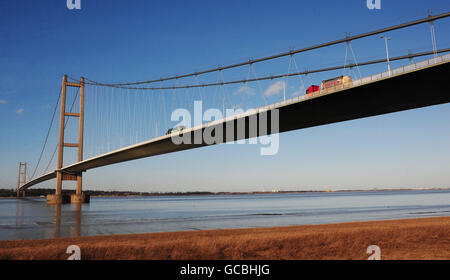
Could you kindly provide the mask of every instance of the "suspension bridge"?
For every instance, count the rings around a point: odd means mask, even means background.
[[[20,164],[17,191],[18,196],[32,186],[56,178],[56,190],[54,195],[48,195],[47,203],[51,204],[88,202],[89,198],[82,193],[82,174],[91,169],[127,161],[223,143],[243,140],[278,133],[440,104],[450,102],[450,85],[445,82],[450,72],[450,48],[437,49],[434,27],[435,22],[448,17],[450,13],[444,13],[352,36],[348,35],[341,39],[261,58],[189,73],[145,81],[122,83],[105,83],[86,78],[75,79],[65,75],[54,110],[53,117],[38,161],[30,178],[27,177],[26,164]],[[429,24],[432,49],[419,52],[410,52],[396,56],[358,61],[351,42],[421,24]],[[201,100],[205,108],[234,108],[236,113],[217,119],[210,119],[171,133],[165,133],[170,127],[170,113],[180,107],[192,112],[196,100]],[[300,70],[295,56],[343,44],[345,44],[345,64]],[[311,77],[318,73],[352,75],[351,81],[329,87],[323,86],[317,91],[305,94],[305,89],[311,83]],[[258,76],[254,65],[283,59],[287,59],[288,69],[287,73]],[[44,152],[49,141],[58,106],[60,110],[58,138],[55,149],[50,151],[48,165],[42,165]],[[388,71],[365,76],[361,76],[360,67],[388,63]],[[63,181],[76,181],[76,193],[69,198],[62,195]],[[391,69],[390,63],[410,60],[406,65]],[[288,80],[295,76],[294,84],[295,92],[289,93]],[[260,83],[276,81],[265,92]],[[246,78],[224,79],[225,72],[233,78],[246,72]],[[215,136],[213,142],[198,136],[206,134]],[[70,155],[64,148],[76,149],[78,153]],[[176,137],[183,138],[182,142],[173,141]],[[237,68],[237,74],[228,74]],[[200,78],[210,81],[200,83]],[[72,103],[68,106],[67,102],[71,97]],[[50,169],[56,161],[56,169]],[[282,94],[282,99],[273,100]],[[42,175],[37,175],[40,166]],[[238,88],[231,90],[235,84]],[[68,159],[72,163],[65,164]]]

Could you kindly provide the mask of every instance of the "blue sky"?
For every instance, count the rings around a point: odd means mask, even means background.
[[[18,161],[28,161],[31,171],[35,167],[48,127],[63,75],[84,76],[98,81],[113,82],[146,80],[228,64],[340,38],[347,32],[355,34],[426,16],[428,8],[436,14],[450,10],[448,1],[382,1],[382,10],[368,10],[365,0],[337,1],[121,1],[81,0],[82,10],[67,10],[65,0],[9,0],[0,2],[0,188],[16,187]],[[418,187],[450,187],[450,104],[420,109],[280,134],[280,152],[275,156],[261,157],[257,145],[221,145],[139,160],[93,170],[85,174],[84,188],[151,191],[240,191],[270,189],[330,189]],[[392,39],[389,43],[391,56],[432,49],[428,24],[388,34]],[[346,45],[342,45],[295,57],[301,69],[343,64]],[[384,40],[375,37],[351,43],[357,58],[361,61],[385,56]],[[450,46],[450,19],[435,22],[438,48]],[[285,73],[288,67],[288,58],[277,62],[255,65],[258,75]],[[273,81],[252,86],[255,93],[251,102],[258,103]],[[363,76],[387,70],[384,64],[360,69]],[[310,82],[317,84],[336,73],[324,73],[310,76]],[[228,79],[245,77],[249,68],[223,74]],[[56,138],[54,128],[46,155],[53,151]],[[297,91],[292,78],[289,97]],[[216,81],[216,74],[205,77],[203,81]],[[280,101],[280,95],[268,97],[269,101]],[[54,187],[54,181],[39,186]],[[393,63],[392,67],[403,65],[404,61]],[[161,125],[161,132],[170,124]]]

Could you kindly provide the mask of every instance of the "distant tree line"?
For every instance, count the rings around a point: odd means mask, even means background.
[[[83,191],[86,195],[95,196],[178,196],[201,195],[232,195],[255,194],[283,194],[306,193],[340,192],[356,192],[379,191],[401,191],[412,190],[410,189],[373,189],[369,190],[336,190],[338,191],[325,190],[292,191],[264,191],[242,192],[208,192],[204,191],[184,192],[146,192],[124,191],[114,191],[92,190]],[[34,188],[26,190],[26,197],[37,197],[55,193],[55,189],[43,189]],[[0,198],[11,197],[16,197],[16,190],[12,189],[0,189]],[[62,190],[62,193],[67,195],[74,194],[76,190]],[[450,188],[431,188],[428,190],[449,190]]]
[[[151,196],[174,195],[210,195],[216,193],[208,192],[155,192],[146,192],[124,191],[113,191],[91,190],[85,190],[84,193],[91,196]],[[43,189],[34,188],[26,190],[26,197],[34,197],[45,196],[48,194],[54,194],[55,190],[53,189]],[[13,189],[0,189],[0,197],[17,197],[17,192]],[[62,193],[67,195],[74,194],[76,190],[62,190]]]

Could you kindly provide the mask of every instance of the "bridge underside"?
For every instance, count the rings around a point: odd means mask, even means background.
[[[367,84],[308,99],[278,107],[279,111],[279,132],[283,132],[334,123],[406,110],[446,103],[450,102],[450,84],[446,80],[450,75],[450,63],[442,64]],[[174,144],[170,136],[164,136],[158,138],[83,161],[64,168],[63,172],[74,174],[94,168],[131,160],[200,147],[208,145],[204,142],[200,144]],[[36,184],[56,177],[56,173],[52,172],[23,185],[22,190]],[[245,120],[245,138],[249,138],[249,116]],[[214,125],[219,129],[223,129],[226,138],[225,123]],[[193,143],[195,130],[184,132],[189,133]],[[234,135],[237,135],[236,130],[238,120],[229,120],[234,123],[235,131]],[[269,110],[267,119],[271,119],[271,111]],[[203,131],[205,127],[197,129]],[[264,131],[257,134],[264,135]],[[231,140],[240,140],[235,137]]]

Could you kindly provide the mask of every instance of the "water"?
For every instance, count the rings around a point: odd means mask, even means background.
[[[66,205],[56,206],[46,205],[44,198],[20,200],[8,199],[0,200],[0,240],[37,239],[61,237],[178,231],[226,228],[238,228],[280,226],[379,220],[442,216],[450,216],[450,190],[353,192],[282,194],[222,195],[210,195],[119,198],[91,198],[91,203],[83,205]]]

